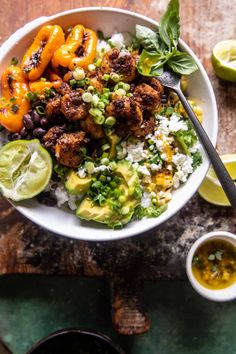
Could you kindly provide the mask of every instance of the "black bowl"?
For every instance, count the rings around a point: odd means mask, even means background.
[[[90,354],[125,354],[123,350],[117,345],[108,337],[104,335],[97,332],[77,329],[71,328],[73,329],[63,329],[55,332],[49,335],[41,340],[32,347],[26,354],[69,354],[82,354],[86,353]]]

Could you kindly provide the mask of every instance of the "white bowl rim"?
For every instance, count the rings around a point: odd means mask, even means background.
[[[162,221],[156,225],[148,225],[145,227],[139,228],[135,227],[131,229],[124,228],[120,230],[111,230],[111,234],[107,234],[96,236],[96,229],[94,229],[94,235],[88,235],[88,231],[83,231],[81,227],[78,234],[68,234],[59,228],[56,230],[49,225],[45,226],[40,223],[35,216],[32,216],[30,209],[17,205],[10,201],[11,204],[22,214],[30,220],[40,226],[45,228],[50,231],[65,237],[74,238],[78,240],[95,241],[114,241],[123,239],[145,233],[159,226],[177,213],[192,197],[196,192],[201,182],[195,184],[195,187],[189,195],[187,200],[184,198],[174,209],[169,216],[163,217]],[[70,14],[90,11],[93,12],[99,11],[119,13],[128,15],[148,22],[153,25],[158,26],[158,22],[144,15],[123,9],[111,7],[96,6],[94,7],[89,7],[77,8],[65,11],[49,16],[44,16],[31,21],[26,24],[14,33],[4,42],[0,48],[0,59],[7,51],[13,40],[16,42],[20,40],[26,33],[30,32],[40,25],[45,23]],[[199,70],[205,81],[212,103],[212,114],[215,122],[211,140],[214,146],[216,145],[218,126],[218,114],[216,100],[210,80],[203,66],[198,58],[187,44],[181,39],[179,39],[179,43],[182,48],[191,55],[198,66]],[[204,169],[202,166],[201,178],[199,179],[202,181],[207,172],[210,164],[208,159]]]
[[[186,272],[189,280],[193,288],[202,296],[209,300],[220,302],[228,301],[236,299],[236,282],[229,287],[217,290],[209,289],[201,285],[198,281],[193,274],[192,269],[192,260],[195,253],[199,246],[209,240],[218,239],[226,240],[234,245],[236,241],[236,235],[230,232],[226,231],[216,230],[218,231],[213,231],[205,234],[195,241],[191,247],[188,253],[186,260]]]

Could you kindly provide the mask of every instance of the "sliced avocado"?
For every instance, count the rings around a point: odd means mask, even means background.
[[[114,134],[110,134],[112,135],[108,135],[108,139],[111,147],[110,150],[109,155],[109,159],[112,159],[116,157],[117,151],[116,153],[116,148],[117,144],[121,141],[121,139],[118,135]]]
[[[70,170],[66,178],[65,187],[71,194],[76,194],[84,192],[86,192],[90,186],[91,182],[92,181],[90,177],[80,178],[76,172],[75,170]]]
[[[108,223],[113,212],[112,211],[108,205],[102,206],[94,205],[90,199],[86,198],[84,198],[77,209],[76,214],[76,215],[82,219],[87,220],[92,220],[103,223]]]
[[[117,163],[117,167],[114,173],[120,177],[120,183],[118,187],[119,190],[122,191],[122,195],[125,199],[118,206],[119,211],[117,213],[117,206],[115,211],[112,203],[118,201],[114,197],[108,198],[107,202],[105,206],[100,206],[93,203],[92,200],[86,197],[83,199],[76,211],[76,215],[82,219],[88,220],[92,220],[103,223],[108,224],[109,227],[116,227],[124,225],[128,223],[132,217],[135,208],[140,202],[142,194],[137,172],[133,167],[128,161],[120,161]]]

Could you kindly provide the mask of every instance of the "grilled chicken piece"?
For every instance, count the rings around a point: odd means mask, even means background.
[[[101,72],[96,70],[88,74],[89,80],[90,78],[90,82],[89,84],[95,88],[99,93],[103,93],[104,83],[104,81]]]
[[[50,117],[58,115],[62,112],[60,111],[61,107],[61,99],[60,97],[56,97],[49,100],[46,105],[45,113],[47,117]]]
[[[62,112],[68,120],[75,121],[82,120],[80,119],[85,119],[88,113],[89,107],[89,105],[83,102],[82,98],[82,94],[85,92],[81,89],[77,89],[76,91],[72,91],[63,96],[61,102],[61,110]]]
[[[153,111],[158,107],[161,102],[161,93],[148,84],[144,83],[142,83],[135,87],[133,94],[133,99],[140,104],[141,107],[143,111],[149,111],[149,112]]]
[[[132,125],[130,128],[134,136],[139,137],[144,137],[153,132],[155,128],[155,117],[152,115],[147,116],[149,117],[145,117],[141,125],[142,126]]]
[[[136,67],[136,61],[137,53],[135,52],[131,53],[127,51],[122,51],[120,52],[117,48],[113,48],[104,55],[101,66],[101,70],[103,74],[114,72],[122,76],[122,81],[126,82],[130,82],[134,80],[136,77],[137,72]]]
[[[77,131],[79,132],[71,133],[65,133],[61,135],[57,141],[55,148],[55,155],[59,163],[65,166],[75,168],[79,166],[83,159],[83,155],[81,154],[80,153],[80,149],[84,147],[88,144],[89,140],[90,139],[86,138],[86,133],[82,131]]]
[[[62,83],[56,90],[59,94],[63,96],[70,93],[72,91],[70,85],[65,82],[62,82]]]
[[[143,120],[143,116],[141,108],[139,104],[135,101],[134,101],[132,97],[124,97],[120,98],[117,98],[112,101],[106,108],[106,112],[108,116],[115,116],[118,120],[122,120],[126,122],[127,125],[131,125],[136,124],[140,126],[141,125]]]
[[[102,139],[105,135],[104,131],[101,125],[95,123],[93,117],[90,115],[88,115],[85,120],[81,120],[80,124],[81,124],[82,129],[86,132],[94,139]]]
[[[55,150],[55,146],[57,142],[57,141],[62,134],[65,133],[66,129],[65,126],[55,126],[51,128],[47,131],[47,132],[43,137],[43,145],[44,145],[46,149],[50,149],[51,150],[54,152]]]
[[[153,77],[149,77],[143,76],[142,78],[142,82],[143,82],[149,85],[154,89],[160,94],[160,96],[162,95],[164,91],[164,87],[163,86],[159,80]]]

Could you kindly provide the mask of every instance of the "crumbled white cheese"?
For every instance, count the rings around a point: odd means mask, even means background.
[[[123,34],[119,33],[114,33],[116,34],[113,34],[109,41],[112,45],[120,50],[121,50],[122,46],[123,48],[125,44],[124,42],[124,38]]]
[[[159,171],[162,167],[162,165],[160,164],[156,164],[152,163],[151,165],[150,163],[150,167],[152,171]]]
[[[151,197],[150,193],[149,193],[145,191],[144,190],[141,201],[141,206],[145,208],[149,207],[151,204]]]
[[[108,42],[107,44],[107,42],[103,40],[99,40],[97,45],[97,49],[98,53],[103,53],[108,52],[111,48],[109,44]]]
[[[150,176],[150,172],[146,166],[139,166],[138,168],[138,172],[145,176]]]
[[[175,114],[172,114],[169,121],[169,132],[178,132],[176,131],[182,130],[187,131],[188,129],[187,123],[180,118],[180,117]]]
[[[77,174],[78,174],[80,178],[85,178],[86,176],[86,169],[81,167],[81,168],[78,169]]]
[[[127,153],[126,160],[127,160],[132,163],[135,162],[139,162],[147,158],[148,156],[148,151],[144,149],[144,142],[140,141],[126,141],[126,147]]]
[[[189,148],[189,152],[194,153],[200,149],[200,145],[198,141],[197,143],[196,143],[191,147]]]
[[[94,172],[93,173],[103,172],[104,171],[109,169],[109,167],[105,165],[102,165],[98,166],[94,168]]]
[[[193,161],[192,157],[180,153],[176,153],[178,154],[173,155],[172,160],[173,164],[176,166],[177,170],[174,175],[173,180],[173,186],[178,189],[180,182],[186,182],[189,174],[193,173],[193,169],[192,165]]]

